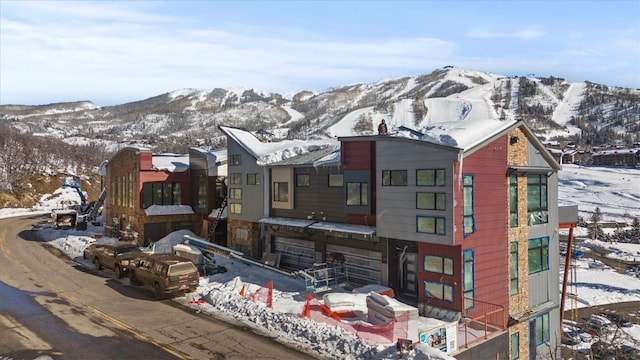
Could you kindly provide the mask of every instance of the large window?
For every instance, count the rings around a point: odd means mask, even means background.
[[[250,185],[256,185],[260,184],[260,175],[256,173],[250,173],[246,175],[247,179],[247,184]]]
[[[518,179],[516,174],[512,174],[509,178],[509,216],[510,214],[509,223],[510,227],[518,227]]]
[[[528,216],[528,225],[532,225],[548,223],[547,183],[547,176],[544,174],[537,174],[533,175],[527,175],[527,194]]]
[[[540,238],[530,239],[528,246],[528,256],[529,274],[531,274],[543,271],[549,270],[549,237],[542,237]]]
[[[242,184],[242,174],[240,173],[230,173],[229,176],[229,184],[235,185],[239,185]]]
[[[368,183],[347,183],[347,206],[364,206],[368,205]]]
[[[420,169],[416,171],[416,186],[445,186],[445,169]]]
[[[382,170],[382,186],[407,186],[407,170]]]
[[[437,282],[424,281],[424,295],[429,298],[451,302],[453,302],[453,287],[450,285],[444,284]]]
[[[474,179],[473,175],[463,175],[463,232],[465,236],[475,232],[474,202]]]
[[[428,271],[438,273],[449,275],[453,275],[453,259],[448,257],[444,257],[431,255],[424,255],[423,267],[424,271]]]
[[[230,157],[229,161],[229,165],[234,166],[242,165],[241,164],[241,155],[239,154],[232,154]]]
[[[229,205],[230,209],[230,213],[235,214],[241,214],[242,212],[242,204],[236,203],[232,203],[230,204]]]
[[[310,185],[310,175],[308,174],[297,174],[296,177],[296,186],[299,187],[309,187]]]
[[[289,198],[288,183],[286,182],[274,182],[273,191],[273,201],[278,202],[288,202]]]
[[[531,320],[530,321],[530,327],[534,328],[535,339],[530,339],[530,341],[535,341],[535,345],[538,346],[550,341],[550,335],[549,312],[539,316]]]
[[[464,263],[463,274],[463,287],[464,305],[465,309],[471,309],[474,305],[474,251],[471,249],[464,251],[463,256]]]
[[[143,184],[143,208],[147,208],[152,205],[181,205],[181,183],[159,182],[148,182]]]
[[[445,235],[445,217],[423,216],[417,216],[417,232],[422,233],[427,233],[434,234]]]
[[[518,242],[511,242],[510,245],[509,268],[510,270],[510,294],[513,295],[518,293],[519,282],[518,267]]]
[[[230,191],[230,199],[239,200],[243,199],[242,198],[242,189],[236,188],[232,188],[228,191]]]
[[[343,174],[329,174],[328,177],[328,186],[331,187],[343,187],[344,183],[343,176]]]
[[[519,342],[520,344],[519,332],[516,332],[511,335],[510,352],[510,360],[515,360],[519,359]]]
[[[435,210],[446,210],[446,197],[445,193],[422,192],[418,192],[416,195],[416,206],[418,209]]]

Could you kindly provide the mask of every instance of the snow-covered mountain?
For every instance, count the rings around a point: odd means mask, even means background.
[[[502,120],[523,119],[543,141],[559,138],[576,142],[576,137],[586,137],[583,142],[590,146],[613,141],[631,143],[640,141],[640,90],[609,87],[588,82],[568,83],[559,77],[541,78],[532,76],[512,77],[448,66],[423,76],[384,79],[372,84],[359,84],[317,92],[303,91],[288,97],[279,94],[259,92],[249,89],[182,89],[144,100],[115,106],[99,107],[88,101],[37,106],[0,105],[0,121],[7,121],[24,132],[44,136],[55,136],[71,143],[86,141],[144,141],[151,145],[179,143],[185,146],[224,146],[218,125],[241,127],[251,130],[266,129],[278,136],[303,139],[372,134],[380,120],[385,119],[392,131],[402,126],[424,133],[435,132],[444,123],[456,122],[469,125],[479,120],[493,119]]]

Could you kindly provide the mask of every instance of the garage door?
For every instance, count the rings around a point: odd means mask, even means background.
[[[274,242],[274,253],[280,254],[280,267],[291,271],[300,270],[312,267],[315,261],[315,243],[311,241],[281,237],[275,237]]]
[[[344,255],[344,264],[346,268],[349,283],[353,285],[381,284],[382,279],[381,275],[382,253],[369,250],[359,249],[335,245],[327,244],[327,259],[330,259],[332,253],[339,253]]]

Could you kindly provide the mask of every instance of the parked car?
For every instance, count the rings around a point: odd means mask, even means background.
[[[640,359],[640,349],[638,349],[628,345],[622,345],[621,350],[621,354],[617,355],[616,359],[625,360],[636,360]]]
[[[129,263],[129,278],[132,285],[140,285],[153,290],[156,299],[162,299],[169,296],[174,296],[180,293],[187,293],[195,291],[199,284],[199,272],[195,265],[189,260],[172,254],[166,253],[148,254],[142,253]]]
[[[575,345],[580,343],[581,339],[579,335],[575,330],[564,327],[563,330],[562,335],[561,342],[566,345]]]
[[[585,323],[586,329],[592,330],[599,336],[602,332],[606,332],[608,330],[613,327],[613,323],[605,317],[600,315],[593,314]]]
[[[633,325],[632,324],[627,318],[620,314],[616,313],[603,313],[602,315],[619,327],[630,327]]]
[[[94,253],[97,251],[101,250],[104,246],[106,244],[100,243],[92,243],[85,247],[85,248],[83,252],[83,258],[86,259],[91,259],[91,261],[94,257]]]
[[[129,261],[141,253],[140,248],[135,243],[125,242],[117,242],[119,243],[106,244],[100,249],[94,249],[93,258],[93,262],[97,270],[98,269],[107,268],[114,271],[118,278],[122,278],[128,270]]]
[[[578,334],[581,339],[582,342],[590,342],[593,340],[593,336],[583,329],[584,328],[578,327],[574,327],[574,331]]]

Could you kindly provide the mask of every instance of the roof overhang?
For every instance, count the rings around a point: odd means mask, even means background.
[[[515,173],[524,174],[545,174],[548,176],[558,171],[556,169],[548,167],[526,166],[509,166],[508,168],[507,175],[509,176]]]
[[[315,222],[314,220],[296,219],[277,217],[269,217],[265,218],[259,219],[259,223],[262,223],[274,225],[278,225],[296,227],[306,228],[307,227]]]
[[[548,301],[543,303],[529,308],[523,311],[513,314],[509,316],[509,324],[520,323],[526,321],[535,317],[543,313],[548,312],[560,306],[552,301]]]
[[[278,217],[267,217],[259,220],[259,223],[274,225],[295,227],[312,229],[321,231],[341,233],[356,234],[366,236],[374,236],[377,228],[369,226],[351,224],[327,222],[318,222],[314,220],[297,219]]]

